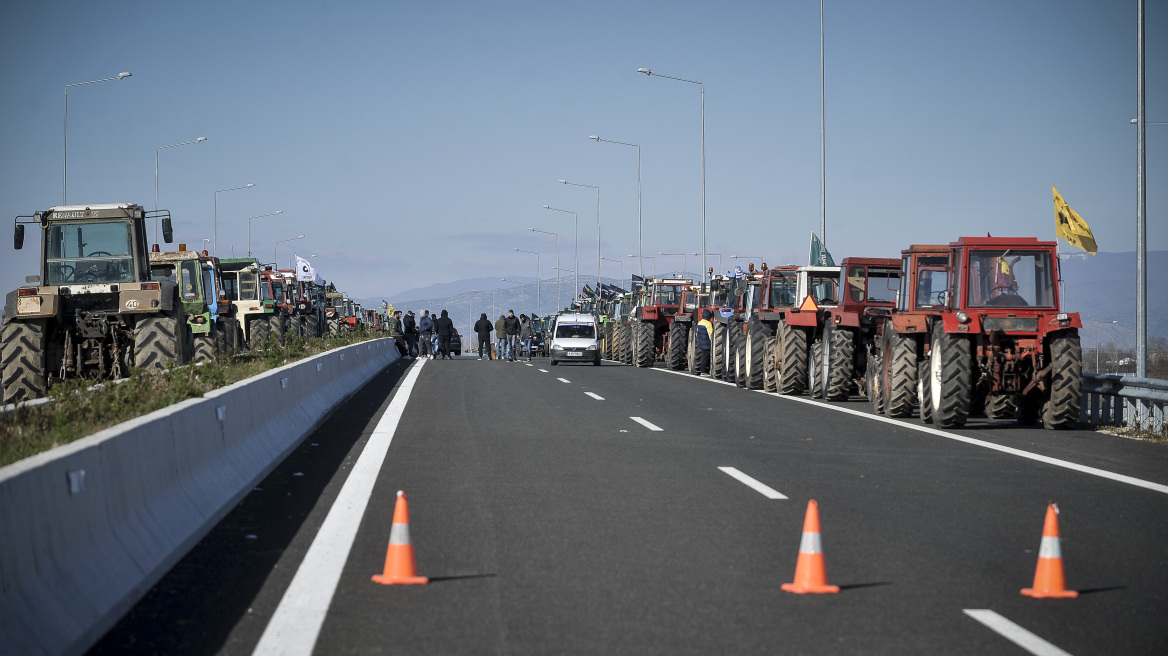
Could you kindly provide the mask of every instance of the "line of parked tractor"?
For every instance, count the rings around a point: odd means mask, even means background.
[[[127,376],[132,367],[153,370],[214,359],[218,355],[260,348],[269,342],[282,348],[289,337],[327,338],[347,331],[383,328],[384,315],[355,303],[311,271],[282,270],[252,258],[221,258],[179,244],[177,251],[163,252],[157,244],[147,249],[146,223],[160,219],[166,244],[174,242],[169,211],[148,211],[136,204],[96,204],[58,207],[16,219],[14,248],[22,249],[26,224],[39,224],[42,234],[40,273],[6,296],[0,340],[0,370],[5,404],[43,397],[53,383],[72,378],[115,379]]]
[[[642,368],[661,362],[670,369],[697,374],[696,325],[705,309],[712,311],[711,375],[748,389],[842,401],[864,395],[877,413],[903,418],[917,414],[922,421],[946,427],[962,427],[972,413],[1060,430],[1077,426],[1081,402],[1082,372],[1079,314],[1061,311],[1057,242],[1026,238],[963,237],[949,244],[910,246],[899,258],[847,257],[838,265],[750,267],[739,275],[712,275],[702,285],[683,278],[650,278],[638,291],[585,301],[584,309],[606,317],[602,347],[607,358]]]

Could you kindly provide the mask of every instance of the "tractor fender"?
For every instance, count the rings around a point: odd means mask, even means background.
[[[957,318],[956,313],[943,313],[942,320],[945,333],[971,334],[969,333],[977,334],[981,333],[981,325],[980,316],[970,313],[968,323],[961,323]]]
[[[793,326],[808,327],[814,328],[819,326],[818,316],[818,312],[789,312],[785,314],[785,319],[786,323]]]
[[[928,333],[929,320],[927,316],[914,314],[893,314],[890,319],[894,331],[900,333]]]
[[[860,328],[860,316],[858,312],[837,311],[828,313],[825,317],[825,323],[830,323],[836,326],[840,326],[856,328]]]

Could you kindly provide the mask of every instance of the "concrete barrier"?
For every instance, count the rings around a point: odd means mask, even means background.
[[[282,367],[152,413],[0,469],[0,656],[35,654],[80,654],[88,649],[341,402],[399,356],[392,340],[382,339],[340,348]]]

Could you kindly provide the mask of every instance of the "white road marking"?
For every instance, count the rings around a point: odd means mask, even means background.
[[[599,396],[599,395],[592,392],[585,392],[585,394],[597,400],[601,400],[601,401],[605,400],[604,397]]]
[[[570,384],[570,381],[564,378],[557,378],[558,381],[568,384]]]
[[[808,404],[823,408],[893,425],[1020,457],[1157,492],[1168,495],[1168,485],[1161,484],[1076,463],[989,442],[929,427],[925,425],[894,419],[808,398],[783,395],[757,390],[756,391],[769,397]],[[651,370],[672,374],[691,376],[682,372],[654,368]],[[711,379],[701,378],[698,380],[717,382]]]
[[[535,366],[529,363],[522,363],[529,367],[532,367]]]
[[[1071,656],[1069,653],[1033,634],[1004,617],[989,609],[964,609],[964,613],[1035,656]]]
[[[411,367],[390,404],[375,428],[320,528],[254,651],[255,655],[311,655],[378,475],[403,412],[408,402],[421,369],[428,360],[417,360]]]
[[[542,369],[543,368],[537,370],[541,372],[544,373],[548,373],[548,370]]]
[[[633,416],[635,417],[630,417],[631,419],[652,431],[663,431],[663,429],[643,419],[644,418]]]
[[[769,499],[779,500],[788,499],[786,496],[748,475],[733,467],[722,466],[718,469],[758,492]]]

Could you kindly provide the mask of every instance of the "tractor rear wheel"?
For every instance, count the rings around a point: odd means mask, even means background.
[[[830,362],[828,386],[828,399],[834,401],[847,400],[851,394],[854,372],[855,340],[856,333],[850,329],[834,326],[829,330],[830,336]]]
[[[667,355],[668,369],[676,371],[680,371],[684,369],[686,364],[685,359],[686,354],[688,333],[687,326],[683,323],[675,320],[670,322],[668,333],[668,351]]]
[[[723,377],[725,368],[725,325],[717,321],[714,325],[711,349],[711,363],[710,372],[712,377],[719,378]]]
[[[747,343],[745,330],[742,326],[738,326],[734,331],[732,336],[733,346],[733,362],[734,366],[733,375],[733,381],[739,388],[746,388],[746,372],[747,354],[746,349]]]
[[[206,333],[193,336],[193,342],[194,346],[193,359],[194,362],[210,362],[214,361],[216,352],[216,336],[212,333]]]
[[[932,411],[933,407],[931,394],[932,386],[930,376],[931,369],[929,360],[922,360],[918,366],[918,372],[917,391],[919,411],[919,416],[923,423],[929,424],[933,423]]]
[[[879,348],[875,348],[868,358],[865,374],[865,392],[875,414],[880,415],[884,414],[884,399],[882,387],[882,357]]]
[[[698,365],[699,354],[698,353],[696,336],[699,329],[696,324],[692,330],[688,331],[686,355],[687,361],[687,372],[692,375],[699,374]]]
[[[249,324],[249,347],[254,350],[262,348],[270,335],[271,331],[271,324],[267,316],[261,316],[252,319]]]
[[[46,323],[42,321],[10,321],[3,326],[0,342],[0,381],[2,381],[2,402],[6,404],[29,400],[45,396],[47,392],[46,358]]]
[[[744,361],[745,365],[744,380],[744,388],[751,390],[762,389],[764,383],[765,361],[767,353],[766,346],[769,335],[766,325],[760,322],[754,322],[748,325],[748,331],[745,337],[745,348]]]
[[[335,338],[339,335],[340,331],[340,322],[335,319],[328,319],[327,322],[329,337]]]
[[[808,350],[808,375],[807,379],[808,389],[808,395],[812,398],[823,398],[823,343],[821,338],[815,338]]]
[[[313,314],[306,317],[306,336],[313,339],[321,337],[321,325],[319,315]]]
[[[808,356],[808,338],[807,333],[803,328],[792,326],[781,320],[778,329],[778,341],[780,368],[779,367],[778,393],[785,395],[799,395],[806,389],[808,372],[806,368]]]
[[[1043,423],[1047,429],[1065,429],[1074,428],[1079,420],[1082,389],[1082,358],[1080,341],[1077,330],[1072,329],[1058,334],[1048,339],[1050,361],[1052,371],[1049,388],[1050,392],[1043,411]]]
[[[736,341],[734,337],[735,333],[738,332],[736,322],[732,321],[728,321],[725,328],[724,363],[722,379],[726,382],[736,384]]]
[[[778,348],[778,336],[774,335],[766,339],[765,344],[765,350],[763,366],[764,375],[763,382],[763,389],[768,392],[776,392],[778,388],[779,371]]]
[[[637,321],[634,325],[635,334],[634,341],[634,354],[635,366],[643,368],[649,368],[653,367],[655,359],[654,344],[655,330],[655,326],[650,323],[642,321]]]
[[[972,359],[968,340],[962,336],[945,333],[942,323],[937,322],[934,329],[931,349],[930,368],[930,378],[932,406],[932,417],[935,423],[944,428],[961,427],[966,423],[971,403],[972,382],[971,377]]]
[[[890,417],[903,418],[911,416],[917,393],[916,387],[918,366],[916,352],[916,338],[889,329],[884,336],[884,375],[882,379],[884,396],[884,406],[886,414]]]
[[[273,314],[268,317],[270,332],[275,339],[276,343],[282,348],[285,346],[288,326],[287,316],[280,314]]]
[[[1014,419],[1017,413],[1017,396],[1012,394],[998,394],[986,398],[984,407],[987,418],[996,420],[1001,419]]]
[[[186,324],[181,318],[174,315],[160,314],[139,318],[134,329],[134,366],[150,371],[165,371],[172,363],[176,366],[186,364],[185,357]]]

